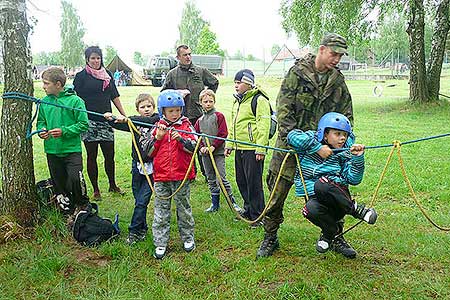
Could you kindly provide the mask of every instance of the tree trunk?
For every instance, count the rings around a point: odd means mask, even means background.
[[[410,0],[409,3],[410,8],[409,17],[409,22],[407,32],[409,37],[410,49],[410,101],[421,103],[428,102],[429,98],[426,77],[425,57],[424,44],[424,19],[425,13],[423,4],[423,0]]]
[[[440,79],[445,51],[446,40],[450,26],[449,13],[449,6],[450,0],[443,0],[439,5],[436,14],[435,27],[433,32],[430,57],[428,68],[427,81],[428,85],[429,97],[431,101],[437,101],[439,98],[440,83]]]
[[[2,184],[3,196],[0,200],[0,214],[7,214],[12,215],[17,223],[24,226],[31,226],[36,219],[37,211],[37,197],[36,193],[31,139],[26,139],[26,129],[30,119],[32,108],[32,103],[21,100],[12,100],[4,99],[2,107],[0,145],[2,177]],[[25,0],[2,0],[0,7],[0,30],[3,50],[4,68],[5,92],[20,92],[31,96],[33,92],[33,83],[31,77],[31,55],[28,42],[28,36],[30,29],[26,16],[26,9]]]

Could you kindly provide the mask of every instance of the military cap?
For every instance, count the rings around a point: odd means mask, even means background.
[[[347,54],[347,49],[348,47],[345,38],[338,34],[334,33],[329,33],[325,34],[320,44],[331,48],[334,52],[338,53]]]

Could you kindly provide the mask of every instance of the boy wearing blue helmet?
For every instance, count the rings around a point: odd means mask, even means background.
[[[187,133],[195,131],[187,117],[182,115],[185,105],[182,95],[174,90],[165,90],[158,96],[158,111],[161,118],[152,133],[153,139],[153,144],[150,151],[153,162],[155,189],[154,218],[152,226],[153,241],[156,248],[154,255],[156,259],[161,259],[165,256],[169,238],[171,214],[171,199],[165,199],[178,189],[184,178],[190,163],[197,139],[196,135]],[[194,234],[194,219],[189,201],[190,197],[190,186],[189,181],[195,177],[195,173],[192,167],[188,175],[188,179],[179,191],[173,196],[176,206],[178,227],[184,250],[189,253],[195,249]]]
[[[343,223],[339,221],[346,215],[351,215],[356,218],[363,220],[370,224],[375,224],[377,217],[375,210],[356,203],[351,196],[347,185],[357,185],[362,181],[364,170],[364,145],[354,143],[354,138],[350,122],[343,114],[331,112],[326,114],[320,119],[317,132],[311,131],[292,130],[287,137],[288,142],[300,155],[302,173],[305,181],[306,192],[298,172],[295,177],[296,195],[303,196],[307,194],[309,199],[303,210],[303,215],[316,226],[320,227],[322,231],[316,246],[316,250],[321,253],[325,253],[330,249],[349,258],[356,258],[356,252],[345,240],[342,236],[336,236],[343,232]],[[349,148],[349,150],[334,152],[332,150],[341,148]]]

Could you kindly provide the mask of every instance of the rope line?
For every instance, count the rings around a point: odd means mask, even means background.
[[[104,117],[103,114],[83,109],[75,108],[62,105],[55,103],[48,102],[22,93],[14,92],[8,92],[1,95],[5,99],[19,99],[48,105],[52,105],[58,107],[66,109],[74,110],[87,113],[93,115]],[[205,138],[209,138],[237,143],[249,146],[263,148],[271,150],[295,154],[294,150],[274,147],[266,145],[261,145],[238,140],[209,135],[201,133],[186,131],[178,129],[172,129],[182,133],[193,134]],[[416,139],[400,143],[403,145],[414,143],[422,141],[434,139],[450,136],[450,133],[441,134],[417,139]],[[365,146],[365,149],[377,149],[382,148],[393,147],[395,144],[383,144],[385,145]],[[133,121],[135,124],[140,125],[147,127],[155,127],[155,125],[137,121]],[[341,148],[337,149],[332,149],[334,153],[343,151],[350,150],[350,148]]]

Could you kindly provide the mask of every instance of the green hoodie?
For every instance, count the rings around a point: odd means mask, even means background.
[[[264,97],[259,97],[256,109],[256,118],[251,109],[251,104],[253,97],[259,93],[263,94],[267,96],[265,92],[256,87],[244,93],[241,100],[237,97],[233,104],[232,113],[232,121],[230,133],[228,138],[236,140],[243,141],[255,144],[267,146],[269,143],[270,113],[270,106],[268,101],[266,101]],[[267,150],[266,148],[251,146],[239,143],[227,142],[226,148],[238,150],[255,150],[256,154],[266,154]]]
[[[76,110],[54,106],[49,104],[40,104],[37,122],[37,129],[39,130],[44,128],[48,130],[57,128],[61,128],[62,132],[62,136],[58,138],[51,137],[44,141],[44,148],[46,153],[64,156],[70,153],[81,152],[81,144],[80,133],[86,131],[88,128],[88,120],[87,113]],[[79,109],[86,110],[84,102],[80,97],[78,97],[72,88],[66,88],[56,96],[54,95],[48,95],[41,101]]]

